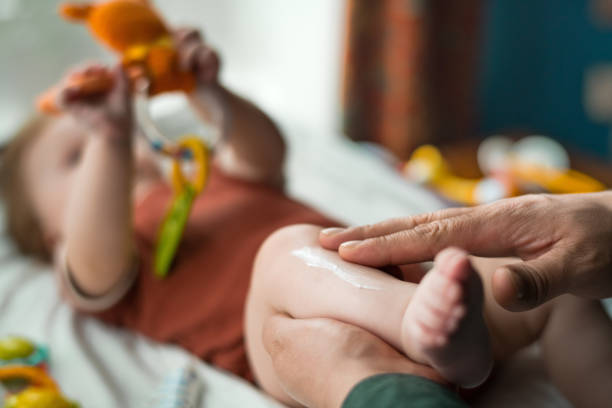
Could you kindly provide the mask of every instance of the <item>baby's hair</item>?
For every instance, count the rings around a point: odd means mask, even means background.
[[[51,252],[45,243],[41,224],[27,192],[23,172],[23,161],[28,148],[48,123],[48,118],[41,116],[36,116],[28,121],[8,144],[2,148],[0,155],[0,195],[5,203],[7,230],[19,249],[23,254],[32,256],[46,262],[51,261]]]

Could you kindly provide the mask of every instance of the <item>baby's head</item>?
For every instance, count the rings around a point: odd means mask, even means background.
[[[67,202],[85,143],[85,135],[71,118],[66,115],[58,118],[36,117],[23,127],[5,149],[0,160],[0,191],[5,204],[7,214],[8,231],[22,252],[45,261],[49,261],[55,245],[60,237],[64,220]]]
[[[69,199],[74,190],[75,183],[89,137],[94,137],[70,115],[63,115],[58,117],[47,117],[39,116],[30,121],[14,138],[6,147],[0,157],[0,194],[6,205],[8,231],[23,253],[45,261],[50,261],[56,245],[62,241]],[[156,157],[145,142],[136,140],[134,144],[134,194],[163,179]]]

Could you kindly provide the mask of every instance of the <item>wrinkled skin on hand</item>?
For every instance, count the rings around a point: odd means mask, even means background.
[[[399,373],[412,374],[443,383],[444,381],[432,368],[413,362],[373,334],[354,326],[330,319],[293,319],[283,315],[277,315],[270,318],[264,325],[264,344],[271,357],[278,377],[286,392],[299,402],[310,407],[336,408],[340,406],[352,388],[363,379],[382,373]]]
[[[325,248],[338,250],[342,258],[348,261],[376,267],[409,264],[430,260],[441,250],[450,246],[457,246],[474,255],[488,257],[515,256],[522,261],[499,267],[494,273],[492,284],[495,298],[505,308],[516,311],[530,309],[564,293],[568,293],[587,298],[601,298],[612,296],[612,191],[599,193],[560,195],[531,195],[503,200],[490,204],[469,208],[453,208],[432,213],[389,220],[376,224],[343,229],[323,230],[319,240]]]

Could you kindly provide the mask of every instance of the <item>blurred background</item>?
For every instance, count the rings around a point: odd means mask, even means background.
[[[559,141],[569,150],[573,166],[610,183],[609,164],[612,156],[610,131],[612,105],[612,0],[531,0],[397,1],[391,0],[372,2],[354,0],[348,2],[348,35],[344,82],[344,126],[349,135],[356,140],[374,140],[386,146],[400,158],[407,159],[414,148],[424,143],[433,143],[441,148],[457,173],[467,176],[479,176],[475,155],[479,141],[484,137],[501,134],[517,137],[533,134],[545,135]]]
[[[345,3],[341,0],[312,0],[306,1],[259,0],[153,0],[169,24],[201,27],[206,40],[218,50],[222,58],[222,78],[231,88],[252,99],[269,111],[310,124],[316,129],[338,128],[341,51]],[[56,12],[61,0],[0,0],[0,129],[0,137],[7,137],[32,109],[32,98],[59,79],[70,66],[88,60],[114,61],[81,25],[68,23],[59,18]]]
[[[440,145],[461,174],[476,174],[475,148],[482,137],[500,133],[513,135],[542,134],[560,141],[570,152],[575,165],[605,180],[612,157],[612,0],[466,0],[451,2],[443,0],[154,0],[170,24],[201,27],[208,42],[218,49],[223,60],[222,79],[233,89],[249,97],[275,117],[301,124],[313,138],[342,133],[355,140],[378,142],[404,160],[416,146],[425,143]],[[55,16],[59,0],[0,0],[0,140],[6,140],[31,112],[33,97],[58,79],[69,66],[87,59],[113,60],[79,25],[68,24]]]

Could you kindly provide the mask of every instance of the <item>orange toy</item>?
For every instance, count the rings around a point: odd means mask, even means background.
[[[170,91],[190,91],[196,86],[193,74],[179,70],[177,54],[174,48],[171,33],[162,20],[147,0],[111,0],[90,4],[76,4],[66,3],[60,7],[60,14],[68,20],[82,22],[88,26],[92,34],[101,42],[120,55],[122,64],[132,78],[145,77],[149,82],[149,95]],[[92,95],[106,91],[112,84],[112,78],[88,75],[73,78],[69,80]],[[60,110],[56,103],[57,97],[57,88],[51,88],[37,100],[39,109],[48,113],[58,113]]]
[[[22,379],[27,381],[28,385],[26,388],[14,394],[9,394],[4,402],[3,408],[79,408],[78,404],[63,397],[58,386],[49,376],[45,371],[37,367],[25,366],[6,366],[0,368],[0,380],[4,381],[7,380]]]

